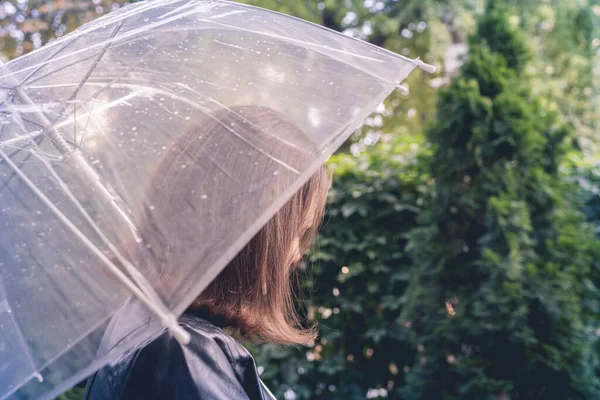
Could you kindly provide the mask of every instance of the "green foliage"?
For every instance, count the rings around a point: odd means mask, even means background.
[[[54,400],[81,400],[83,397],[85,389],[81,387],[76,386],[58,397]]]
[[[552,398],[569,399],[598,398],[600,387],[596,374],[597,362],[593,347],[596,341],[594,332],[598,314],[592,307],[599,295],[594,283],[598,245],[583,215],[577,209],[576,189],[559,170],[572,132],[547,100],[532,95],[524,71],[528,53],[521,36],[508,22],[506,11],[491,5],[470,42],[471,50],[462,75],[440,94],[437,121],[429,131],[429,139],[434,146],[430,174],[435,177],[435,195],[425,208],[419,219],[421,226],[411,231],[409,246],[415,263],[401,318],[410,322],[413,348],[422,349],[400,392],[405,399],[533,399]]]
[[[69,2],[49,0],[43,1],[26,1],[7,1],[0,5],[0,62],[16,57],[40,47],[50,41],[63,35],[85,23],[121,6],[130,1],[126,0],[97,0],[93,1],[77,0]]]
[[[572,175],[580,190],[580,197],[583,204],[583,211],[588,219],[595,229],[596,236],[600,238],[600,164],[597,163],[590,165],[578,163],[570,166],[571,168],[570,175]]]
[[[375,146],[358,157],[339,155],[332,158],[329,164],[334,171],[334,182],[323,228],[315,251],[311,256],[313,278],[307,289],[313,294],[309,314],[319,322],[320,339],[313,349],[288,349],[267,345],[257,351],[257,362],[265,367],[262,377],[281,397],[289,390],[293,390],[298,399],[364,399],[368,390],[389,391],[389,398],[394,398],[393,389],[404,384],[404,367],[413,363],[415,355],[406,342],[407,326],[397,319],[406,300],[403,296],[408,280],[411,262],[406,251],[406,234],[414,225],[422,203],[429,195],[431,186],[419,157],[428,153],[421,140],[405,136],[400,140]]]
[[[311,1],[283,0],[243,0],[239,2],[259,7],[274,10],[278,12],[295,16],[319,24],[323,24],[322,11],[319,9],[318,2]]]
[[[525,2],[513,0],[518,6],[521,26],[526,29],[531,39],[529,43],[533,45],[535,55],[534,62],[529,65],[528,70],[531,75],[534,91],[542,96],[551,97],[556,100],[558,106],[564,116],[575,126],[584,151],[590,157],[597,148],[597,133],[600,121],[600,70],[594,67],[597,62],[597,52],[600,47],[600,2],[596,0],[574,0],[565,2],[561,0],[533,0]]]
[[[471,46],[476,46],[485,43],[491,51],[502,55],[508,67],[520,73],[524,70],[531,57],[531,51],[527,46],[525,42],[525,37],[523,33],[514,29],[509,22],[507,16],[508,11],[505,4],[501,1],[488,0],[487,6],[484,14],[480,16],[475,34],[471,38],[470,42]]]

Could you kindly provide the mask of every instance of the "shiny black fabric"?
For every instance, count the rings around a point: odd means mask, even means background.
[[[139,349],[129,352],[116,362],[103,368],[89,379],[84,400],[131,400],[174,399],[179,400],[232,399],[269,400],[273,398],[261,382],[253,359],[245,348],[224,331],[204,319],[191,315],[185,315],[180,319],[180,323],[191,335],[191,343],[187,346],[182,346],[166,332],[151,340]]]

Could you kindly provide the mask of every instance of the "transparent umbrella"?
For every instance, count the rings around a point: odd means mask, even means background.
[[[162,329],[168,329],[184,346],[189,338],[175,320],[247,242],[350,135],[372,111],[416,66],[432,73],[433,67],[300,20],[257,8],[224,1],[167,0],[136,3],[97,20],[40,49],[0,67],[0,398],[51,398]],[[183,158],[181,168],[198,168],[206,173],[199,185],[183,189],[196,202],[177,212],[202,216],[188,230],[168,230],[169,219],[153,216],[154,205],[147,192],[164,157],[189,129],[215,122],[227,126],[228,137],[194,138],[199,144],[209,140],[213,147],[204,147],[205,157],[189,166]],[[168,276],[169,285],[151,277],[157,265],[165,267],[164,258],[143,235],[150,219],[156,232],[169,232],[172,253],[185,246]],[[303,133],[307,140],[295,141],[252,126],[251,110],[276,114]],[[110,336],[124,303],[141,309],[126,335]]]

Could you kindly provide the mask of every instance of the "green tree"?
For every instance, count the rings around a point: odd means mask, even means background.
[[[592,321],[597,324],[597,310],[591,309],[598,294],[593,279],[598,245],[583,215],[576,210],[575,187],[562,175],[560,166],[572,137],[572,132],[550,100],[532,95],[526,68],[530,56],[523,35],[509,23],[506,9],[491,0],[470,41],[469,57],[460,76],[439,96],[437,121],[427,133],[433,148],[430,172],[435,178],[435,195],[420,219],[422,225],[411,233],[410,246],[415,264],[408,289],[402,319],[411,325],[412,344],[420,352],[400,393],[407,399],[568,399],[598,398],[600,394],[596,368],[595,337]]]
[[[559,0],[535,0],[524,2],[509,0],[518,6],[518,24],[530,34],[535,55],[534,62],[529,65],[529,69],[532,74],[534,92],[542,96],[551,96],[556,102],[565,118],[576,127],[578,137],[586,156],[596,157],[598,140],[595,136],[600,125],[600,81],[599,76],[600,70],[596,67],[600,45],[600,2],[596,0],[575,0],[567,2]]]

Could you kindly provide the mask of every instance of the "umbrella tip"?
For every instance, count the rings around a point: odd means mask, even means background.
[[[427,64],[418,58],[413,60],[413,63],[418,67],[424,71],[432,74],[436,72],[436,68],[434,65],[430,64]]]
[[[408,95],[409,93],[409,88],[406,86],[402,85],[398,84],[400,85],[397,85],[396,89],[400,92],[405,95]]]
[[[190,343],[191,337],[189,333],[181,326],[179,324],[175,316],[171,314],[169,314],[163,317],[163,323],[167,328],[169,332],[180,344],[185,346]]]
[[[189,344],[191,340],[191,336],[190,335],[185,329],[180,326],[176,326],[178,327],[170,328],[169,331],[175,338],[180,344],[184,346]]]

